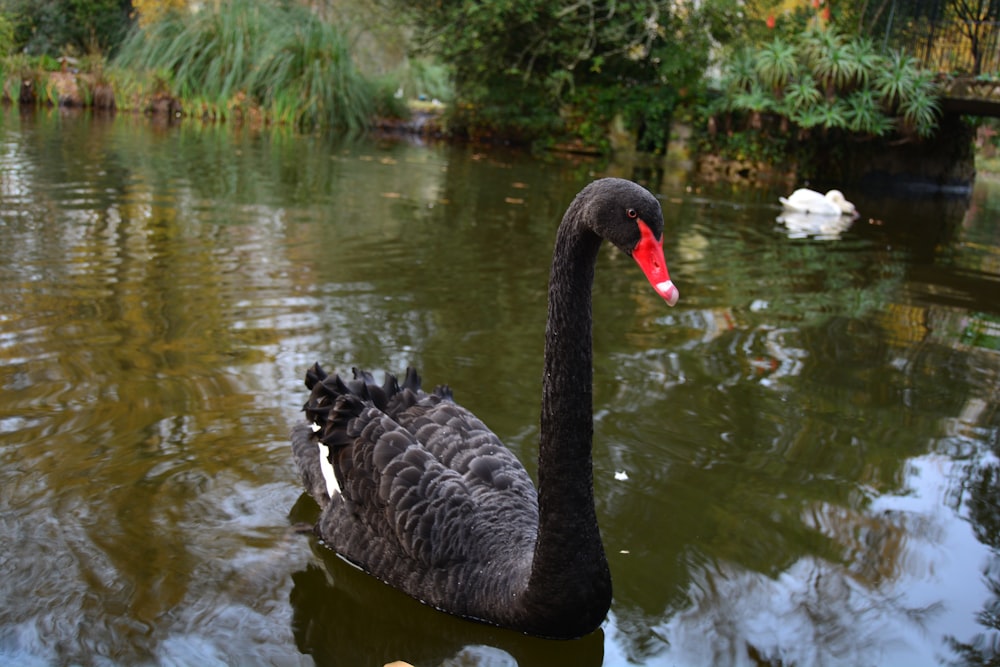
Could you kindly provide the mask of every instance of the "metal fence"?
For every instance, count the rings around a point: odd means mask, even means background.
[[[888,0],[884,2],[865,3],[859,24],[860,29],[881,42],[884,49],[902,50],[918,59],[927,69],[958,74],[1000,74],[1000,0],[981,0],[974,11],[969,3],[962,4],[966,9],[962,12],[955,0]],[[972,15],[978,16],[981,20],[971,20]]]
[[[928,69],[943,72],[969,74],[1000,75],[1000,22],[995,21],[981,22],[976,26],[956,21],[940,22],[922,20],[909,22],[905,25],[897,27],[887,34],[886,45],[892,48],[901,49],[918,59]],[[975,45],[970,35],[978,28]],[[977,52],[979,61],[977,69],[976,62]]]

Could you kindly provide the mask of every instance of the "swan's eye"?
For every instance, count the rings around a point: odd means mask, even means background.
[[[626,214],[629,218],[634,219],[636,219],[638,215],[636,210],[632,208],[630,208],[626,210]]]

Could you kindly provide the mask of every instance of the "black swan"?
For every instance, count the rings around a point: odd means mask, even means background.
[[[592,462],[592,281],[599,247],[604,238],[635,259],[658,294],[672,307],[679,295],[669,277],[662,247],[663,218],[659,201],[643,188],[627,180],[606,178],[587,185],[571,203],[557,232],[549,285],[538,464],[538,492],[520,462],[478,418],[455,403],[446,385],[424,393],[418,375],[411,367],[402,382],[388,374],[380,387],[368,373],[354,369],[352,380],[326,374],[317,363],[305,375],[311,393],[304,409],[308,422],[294,427],[291,436],[294,457],[305,486],[323,509],[314,531],[327,547],[377,578],[423,602],[445,612],[542,637],[575,639],[600,626],[611,604],[611,580],[595,513]]]

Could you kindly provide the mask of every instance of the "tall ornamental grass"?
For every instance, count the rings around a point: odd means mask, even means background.
[[[376,84],[362,76],[353,65],[345,36],[335,25],[324,23],[304,7],[256,0],[232,0],[192,13],[179,11],[131,32],[114,63],[117,68],[144,71],[167,88],[189,112],[222,118],[257,107],[269,121],[296,124],[302,128],[327,127],[358,131],[369,124],[375,110]]]

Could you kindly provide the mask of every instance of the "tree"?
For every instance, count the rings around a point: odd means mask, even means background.
[[[14,45],[17,50],[22,50],[31,55],[42,55],[59,56],[67,52],[82,53],[112,53],[125,37],[132,23],[132,5],[130,0],[0,0],[0,11],[12,19],[14,26]]]
[[[736,0],[707,0],[701,3],[679,3],[667,0],[495,0],[487,3],[471,0],[395,0],[394,6],[415,29],[416,49],[432,52],[452,69],[457,100],[453,122],[473,133],[501,133],[530,140],[576,123],[576,131],[595,121],[606,122],[616,113],[653,143],[665,143],[664,123],[683,91],[696,86],[708,63],[711,34],[734,23],[723,19],[737,4]]]
[[[973,60],[973,76],[981,73],[982,58],[981,41],[987,31],[996,30],[996,23],[1000,15],[1000,0],[949,0],[949,7],[958,20],[959,29],[968,40]]]

